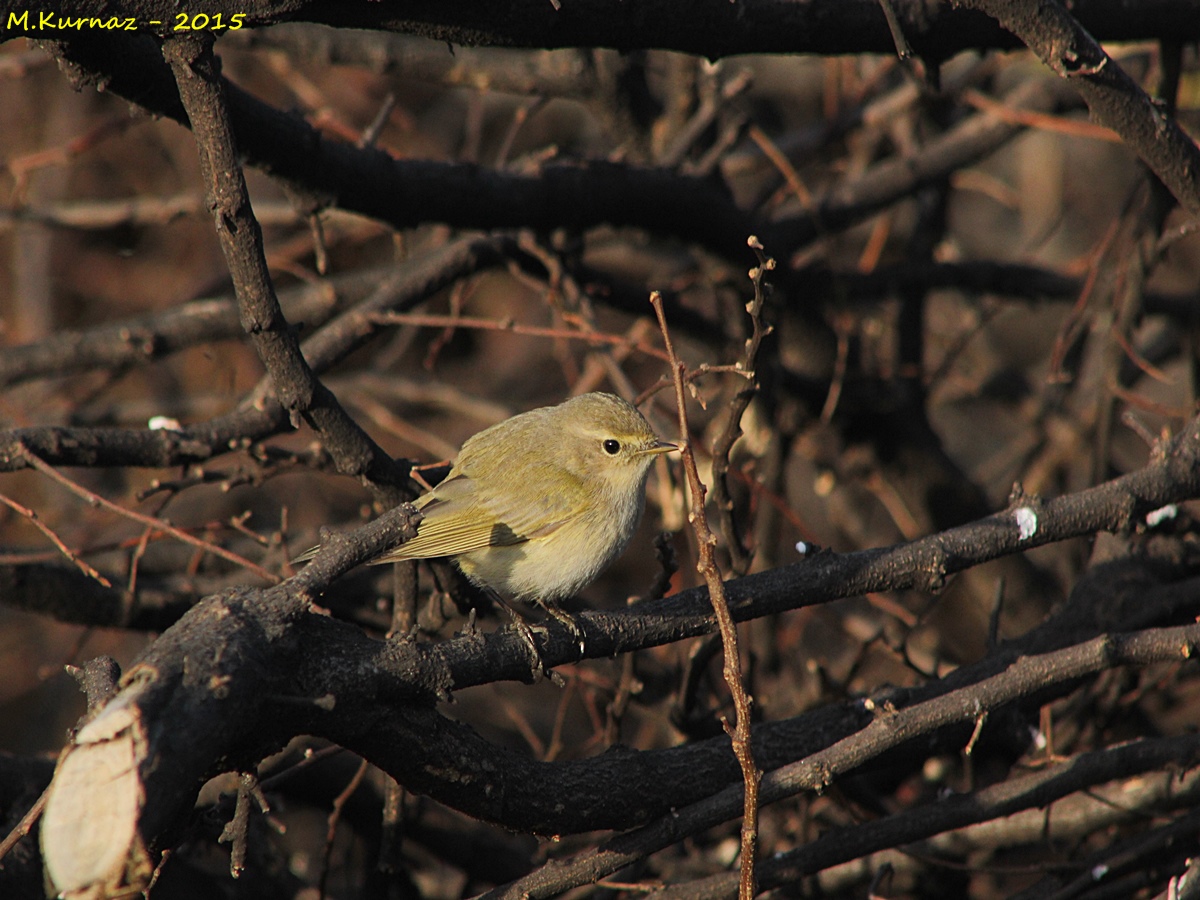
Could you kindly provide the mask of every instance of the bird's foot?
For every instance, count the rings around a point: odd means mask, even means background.
[[[560,607],[555,603],[540,601],[543,607],[549,615],[564,625],[575,640],[579,650],[579,659],[583,659],[586,653],[585,635],[581,627],[574,617]]]

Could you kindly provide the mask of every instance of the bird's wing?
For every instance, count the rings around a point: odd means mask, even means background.
[[[533,497],[527,495],[481,496],[476,483],[467,475],[457,474],[440,483],[420,505],[423,518],[413,539],[372,562],[378,564],[401,560],[452,556],[493,546],[513,545],[553,532],[569,518],[569,506],[561,495]]]

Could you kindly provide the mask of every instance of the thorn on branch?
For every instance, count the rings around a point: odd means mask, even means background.
[[[116,660],[108,656],[101,656],[90,660],[81,667],[66,665],[65,670],[77,682],[87,699],[87,713],[89,717],[95,714],[116,693],[122,670]]]
[[[248,841],[248,832],[250,812],[250,800],[254,799],[261,812],[269,812],[270,805],[262,791],[257,778],[253,773],[241,773],[239,781],[233,818],[227,823],[218,839],[218,843],[231,843],[230,866],[230,875],[236,879],[244,871]]]

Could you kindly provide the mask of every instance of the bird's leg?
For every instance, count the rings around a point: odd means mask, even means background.
[[[539,602],[549,615],[564,625],[576,641],[579,649],[579,658],[583,659],[586,651],[584,634],[577,621],[555,601],[544,599]]]
[[[483,589],[488,597],[507,613],[511,623],[529,649],[532,661],[532,670],[535,680],[540,679],[544,673],[548,671],[540,652],[534,640],[531,628],[520,613],[494,590],[490,588]]]

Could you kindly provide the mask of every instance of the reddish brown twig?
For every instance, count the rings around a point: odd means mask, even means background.
[[[1061,116],[1020,109],[995,100],[974,89],[967,89],[961,96],[964,102],[982,111],[991,113],[1006,121],[1044,131],[1055,132],[1082,138],[1098,140],[1113,143],[1122,143],[1122,138],[1110,128],[1090,122],[1080,121]]]
[[[0,494],[0,503],[4,504],[27,519],[49,539],[61,553],[74,563],[85,575],[96,580],[105,587],[112,587],[111,582],[96,570],[81,559],[69,549],[53,530],[43,523],[35,511],[20,504],[5,495]]]
[[[428,327],[464,328],[510,332],[514,334],[582,341],[594,344],[606,344],[619,347],[631,347],[649,356],[666,360],[666,355],[657,349],[645,344],[631,342],[628,336],[601,332],[523,325],[508,319],[491,319],[472,317],[415,313],[396,313],[382,312],[369,315],[366,320],[380,324],[403,324]]]
[[[346,786],[333,801],[332,808],[327,818],[327,829],[325,839],[324,854],[318,889],[318,897],[322,900],[327,896],[327,883],[332,857],[333,846],[338,824],[346,804],[359,787],[368,772],[370,764],[364,759],[360,763],[355,773]]]
[[[700,478],[688,436],[689,431],[685,400],[685,366],[677,357],[671,341],[660,294],[652,291],[650,298],[661,328],[667,353],[671,363],[679,415],[681,454],[691,497],[688,517],[699,544],[697,570],[704,576],[722,639],[724,660],[723,673],[734,703],[736,719],[732,727],[726,722],[725,727],[742,771],[745,789],[744,795],[739,888],[739,900],[751,900],[755,893],[754,863],[758,832],[758,791],[761,775],[754,762],[750,738],[750,698],[742,681],[740,652],[736,627],[729,609],[722,578],[714,557],[716,538],[709,527],[704,507],[706,488]]]
[[[30,466],[43,473],[92,505],[102,507],[116,514],[169,534],[178,539],[247,569],[272,584],[280,582],[279,577],[245,558],[208,541],[196,537],[162,519],[131,510],[110,501],[67,478],[39,457],[22,443],[20,449],[21,455]]]

